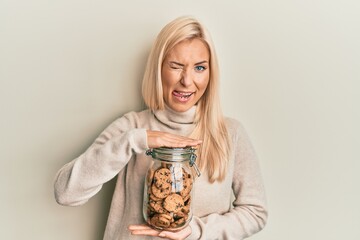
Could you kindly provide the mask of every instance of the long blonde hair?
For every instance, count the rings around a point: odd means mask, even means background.
[[[228,166],[231,146],[223,115],[220,107],[219,88],[219,70],[217,58],[212,41],[209,34],[203,25],[197,20],[191,17],[184,16],[176,19],[167,24],[160,32],[151,50],[147,63],[143,79],[142,92],[145,104],[152,110],[163,110],[165,105],[163,97],[161,73],[162,64],[167,54],[174,46],[183,40],[197,38],[201,40],[207,45],[210,56],[210,76],[209,83],[205,92],[197,104],[197,110],[195,120],[195,128],[190,137],[204,140],[198,151],[198,158],[197,163],[202,171],[207,171],[209,182],[220,181],[224,180]]]

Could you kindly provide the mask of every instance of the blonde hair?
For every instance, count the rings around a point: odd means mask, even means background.
[[[210,183],[211,182],[224,180],[228,166],[228,161],[230,153],[230,143],[228,133],[226,129],[225,122],[220,106],[219,89],[219,69],[216,55],[212,41],[209,34],[202,24],[197,20],[191,17],[184,16],[176,19],[167,24],[160,32],[151,50],[147,63],[143,79],[142,92],[145,104],[152,110],[163,110],[165,105],[163,95],[161,73],[162,64],[167,54],[175,45],[184,40],[197,38],[201,40],[207,45],[210,56],[210,79],[206,90],[204,94],[197,103],[197,110],[195,120],[196,126],[190,137],[204,140],[198,151],[198,158],[197,163],[202,171],[207,171]]]

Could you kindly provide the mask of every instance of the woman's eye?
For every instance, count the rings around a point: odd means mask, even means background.
[[[175,69],[176,70],[181,69],[181,67],[177,66],[170,66],[171,69]]]
[[[197,71],[204,71],[206,68],[203,66],[196,66],[195,69]]]

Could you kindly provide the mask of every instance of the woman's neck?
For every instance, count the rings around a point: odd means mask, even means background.
[[[195,126],[194,122],[196,113],[196,106],[191,107],[190,109],[184,112],[178,112],[165,105],[165,109],[163,110],[157,110],[153,111],[154,114],[157,120],[161,122],[163,124],[170,128],[170,130],[180,131],[182,136],[183,135],[187,135],[191,133]]]

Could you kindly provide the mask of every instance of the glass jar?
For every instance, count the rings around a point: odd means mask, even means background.
[[[180,148],[167,148],[163,147],[148,150],[146,154],[152,157],[153,161],[148,170],[145,180],[143,211],[145,221],[152,227],[159,230],[176,231],[180,230],[186,227],[192,218],[192,209],[191,205],[193,189],[194,177],[194,171],[200,177],[200,172],[195,163],[196,158],[195,149],[190,147]]]

